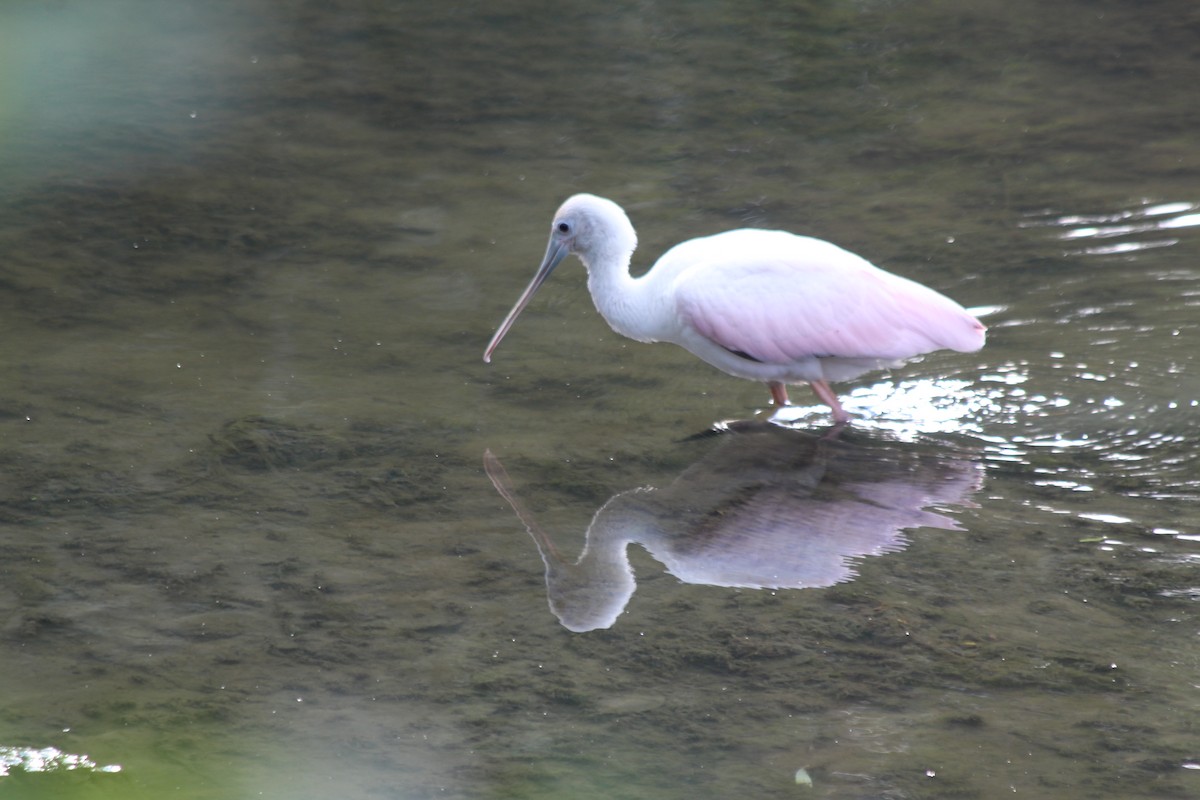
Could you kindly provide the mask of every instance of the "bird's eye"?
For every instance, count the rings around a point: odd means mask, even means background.
[[[558,223],[557,228],[558,231],[563,234],[569,234],[571,231],[571,225],[567,222],[563,221]]]

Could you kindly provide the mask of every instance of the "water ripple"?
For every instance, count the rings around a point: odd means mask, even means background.
[[[1047,210],[1030,214],[1020,227],[1046,227],[1063,229],[1056,235],[1059,239],[1067,241],[1105,240],[1159,234],[1163,231],[1200,226],[1200,206],[1191,202],[1152,202],[1146,199],[1141,206],[1112,213],[1098,214],[1063,214]],[[1094,245],[1067,251],[1066,255],[1113,255],[1171,246],[1179,242],[1179,238],[1133,238],[1123,241]]]

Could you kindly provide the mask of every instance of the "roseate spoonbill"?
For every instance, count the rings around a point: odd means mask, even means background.
[[[818,398],[832,409],[835,423],[850,420],[830,385],[942,348],[974,353],[984,345],[986,327],[956,302],[925,286],[883,270],[860,257],[826,241],[774,230],[739,229],[683,242],[669,249],[646,274],[634,279],[628,271],[638,238],[624,210],[610,199],[580,193],[565,201],[555,215],[545,256],[534,277],[489,342],[483,357],[486,363],[532,297],[566,254],[576,254],[588,271],[588,288],[598,311],[616,332],[641,342],[672,342],[732,376],[766,382],[776,406],[787,405],[787,383],[808,382]]]

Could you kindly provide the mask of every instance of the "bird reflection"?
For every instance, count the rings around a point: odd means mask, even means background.
[[[981,468],[970,454],[947,452],[943,444],[905,444],[857,433],[850,438],[822,437],[773,425],[750,425],[720,433],[708,453],[664,488],[635,488],[613,496],[594,514],[581,555],[573,562],[564,557],[519,499],[501,462],[489,450],[484,457],[485,469],[494,486],[528,529],[543,559],[550,608],[566,629],[581,632],[612,627],[635,591],[636,581],[626,553],[629,543],[640,544],[673,575],[685,583],[757,589],[792,589],[828,586],[853,579],[855,558],[897,551],[908,544],[902,530],[923,526],[957,530],[956,521],[928,507],[970,505],[969,496],[981,487]]]

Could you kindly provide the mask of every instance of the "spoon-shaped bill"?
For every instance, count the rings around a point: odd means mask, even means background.
[[[485,363],[490,363],[492,354],[514,323],[516,319],[554,269],[565,257],[569,251],[569,242],[558,239],[552,236],[544,258],[534,277],[499,327],[486,348],[483,358]]]

